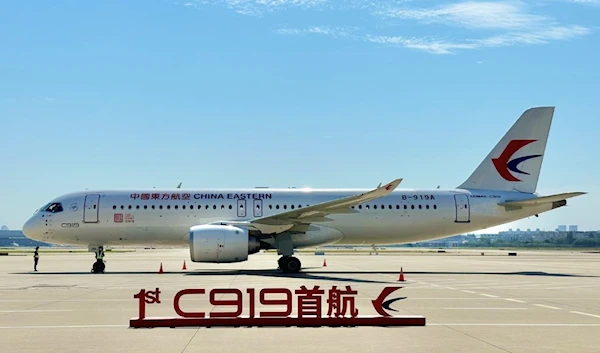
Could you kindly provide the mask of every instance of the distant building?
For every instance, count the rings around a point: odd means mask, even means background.
[[[558,232],[566,232],[567,230],[567,226],[565,225],[559,225],[557,229]]]
[[[0,227],[0,230],[5,231],[5,230],[9,230],[9,229],[6,225],[2,225],[4,226]]]
[[[0,229],[0,247],[13,247],[17,246],[28,247],[41,246],[39,247],[52,246],[46,243],[36,241],[28,238],[19,230],[14,230]]]
[[[569,231],[572,232],[577,232],[578,230],[578,226],[576,225],[569,225]]]

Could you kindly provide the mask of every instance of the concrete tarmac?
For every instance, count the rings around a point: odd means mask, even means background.
[[[292,276],[284,275],[275,270],[277,254],[255,254],[245,263],[219,265],[190,263],[187,249],[166,250],[159,249],[120,253],[107,253],[107,273],[91,274],[92,253],[41,253],[38,272],[33,272],[32,254],[0,256],[0,341],[3,352],[78,352],[145,352],[307,352],[459,352],[463,353],[512,352],[600,352],[600,254],[559,251],[518,251],[518,256],[507,256],[508,251],[487,251],[481,256],[481,250],[449,250],[445,253],[418,253],[362,255],[326,253],[325,257],[299,253],[305,272]],[[132,297],[141,289],[152,290],[158,287],[161,291],[161,304],[147,304],[147,316],[174,316],[173,297],[179,290],[190,288],[238,288],[245,294],[247,288],[288,288],[293,291],[303,285],[310,289],[317,284],[324,290],[323,315],[327,314],[327,291],[333,286],[344,289],[347,285],[358,292],[356,303],[360,315],[375,314],[371,303],[386,286],[403,286],[388,298],[407,297],[391,304],[397,315],[424,315],[428,321],[426,327],[284,328],[172,328],[129,329],[129,319],[138,316],[138,301]],[[231,309],[211,305],[207,295],[181,299],[182,310],[213,312]],[[397,282],[401,266],[404,270],[405,282]],[[297,314],[297,301],[294,295],[293,315]],[[265,310],[264,306],[256,305],[256,313]],[[162,262],[164,274],[157,273]],[[185,259],[188,270],[181,270]]]

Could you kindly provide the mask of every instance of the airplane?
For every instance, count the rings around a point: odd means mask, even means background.
[[[301,272],[301,261],[293,255],[296,249],[334,244],[342,245],[401,244],[442,238],[508,223],[566,206],[567,199],[586,194],[582,191],[540,196],[536,190],[555,107],[535,107],[526,110],[466,180],[455,189],[400,189],[401,177],[372,189],[249,188],[243,189],[183,189],[87,190],[59,196],[36,211],[23,227],[24,234],[32,239],[48,243],[68,245],[87,245],[90,250],[99,246],[145,246],[149,245],[188,246],[191,260],[198,263],[231,263],[247,261],[250,255],[265,249],[277,249],[279,269],[285,273]]]

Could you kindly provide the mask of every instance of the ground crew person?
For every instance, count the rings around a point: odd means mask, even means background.
[[[34,271],[37,271],[37,266],[39,258],[39,252],[38,254],[39,247],[38,245],[35,249],[34,256]]]
[[[103,272],[104,270],[104,264],[103,260],[104,256],[105,256],[104,251],[102,246],[100,246],[97,251],[96,254],[96,265],[95,263],[96,271],[94,272]]]

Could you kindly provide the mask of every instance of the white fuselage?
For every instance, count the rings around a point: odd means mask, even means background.
[[[246,221],[369,191],[365,189],[324,190],[255,188],[251,189],[212,190],[158,189],[111,191],[88,191],[69,194],[59,197],[36,212],[24,226],[23,231],[28,237],[47,243],[96,246],[100,245],[125,246],[148,245],[187,246],[190,227],[218,221]],[[548,211],[553,207],[549,204],[509,211],[497,204],[507,200],[529,199],[537,195],[524,193],[478,190],[398,189],[387,196],[353,207],[354,213],[329,215],[325,220],[312,224],[337,230],[343,234],[342,238],[307,241],[306,235],[298,234],[291,235],[295,247],[311,246],[332,243],[354,245],[395,244],[416,242],[470,232],[506,223]],[[57,204],[53,212],[44,210],[47,205]]]

